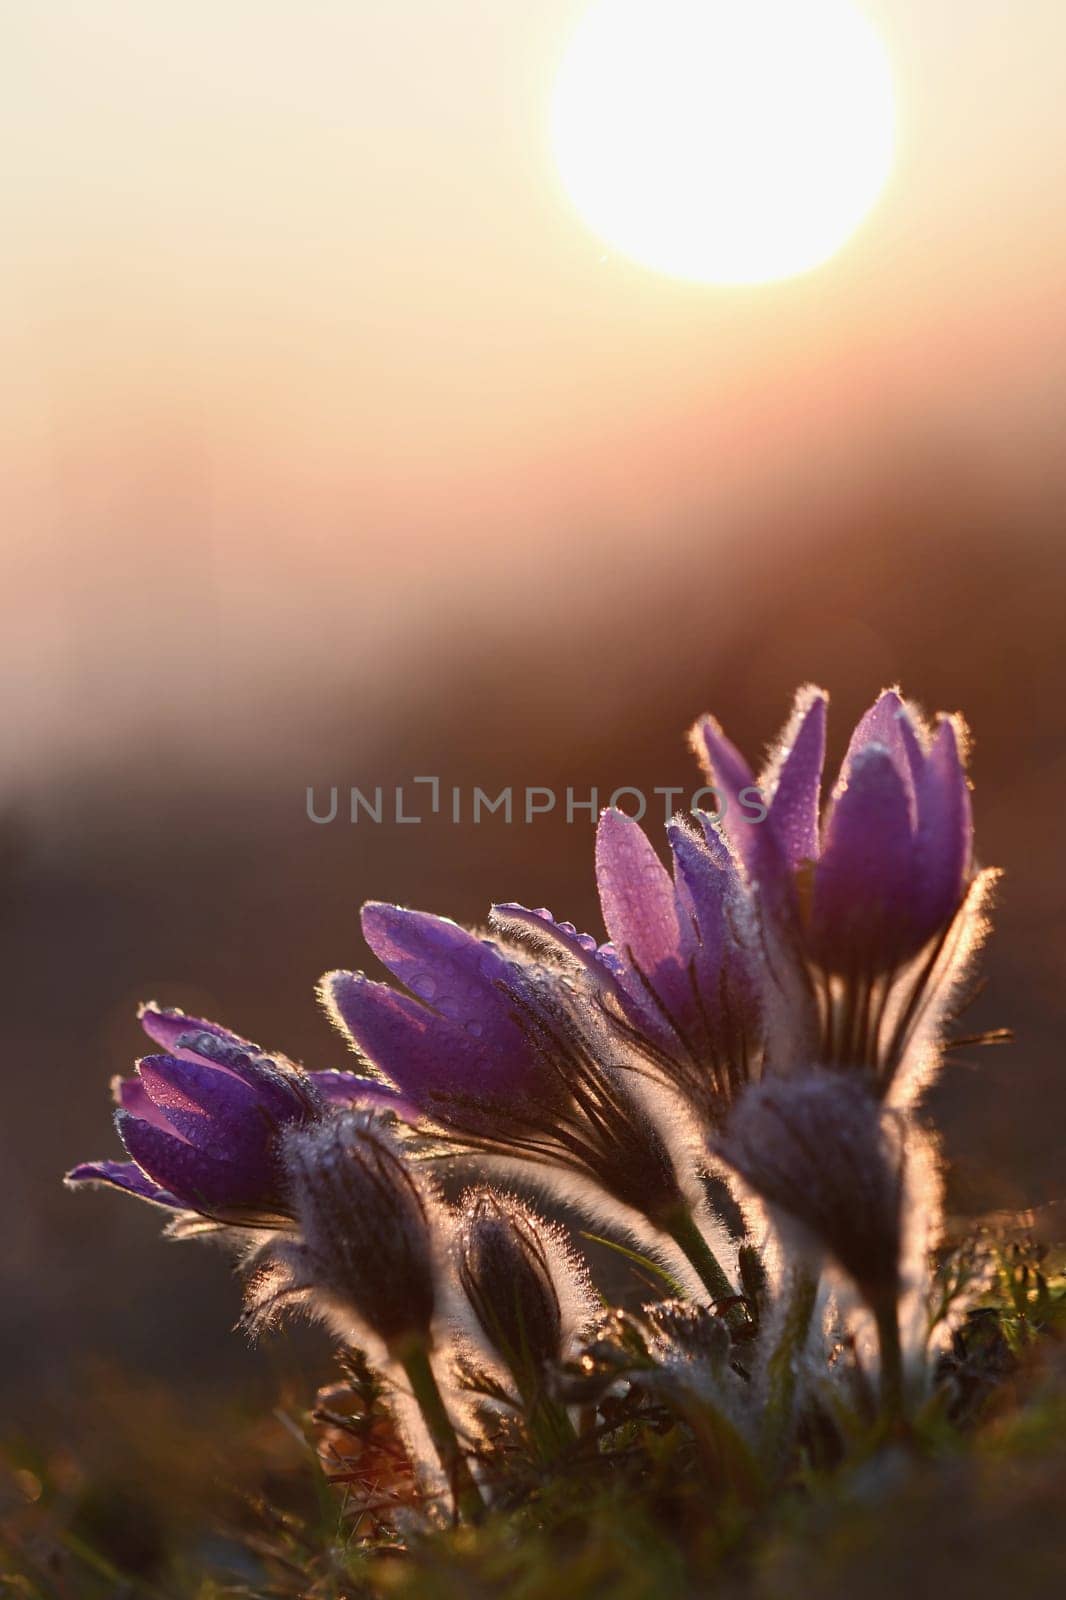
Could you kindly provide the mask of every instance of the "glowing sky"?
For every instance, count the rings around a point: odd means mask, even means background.
[[[223,635],[241,670],[266,672],[257,641],[279,623],[298,644],[287,678],[324,660],[338,629],[369,640],[453,592],[475,611],[505,593],[521,606],[521,575],[565,548],[578,581],[599,569],[602,544],[636,567],[651,516],[680,545],[695,512],[711,508],[727,542],[732,505],[801,462],[860,459],[891,421],[925,433],[958,430],[977,455],[1048,437],[1035,425],[1062,380],[1066,219],[1061,202],[1066,12],[1058,0],[870,0],[865,8],[891,51],[901,98],[897,168],[874,214],[837,258],[805,278],[756,289],[716,290],[669,281],[610,254],[574,214],[552,164],[546,106],[578,0],[511,5],[494,0],[193,0],[179,7],[136,0],[36,0],[0,12],[0,170],[6,235],[0,277],[5,536],[0,579],[10,609],[5,640],[35,693],[8,713],[25,748],[57,736],[84,673],[118,709],[158,670],[145,657],[161,587],[171,594],[193,655]]]

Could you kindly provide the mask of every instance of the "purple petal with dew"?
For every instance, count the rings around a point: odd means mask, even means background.
[[[726,927],[726,896],[736,872],[726,851],[722,851],[717,859],[707,846],[682,825],[670,823],[667,830],[675,865],[675,887],[679,906],[687,913],[695,933],[694,950],[701,984],[706,980],[716,983],[721,961]]]
[[[262,1111],[281,1122],[304,1115],[314,1109],[313,1094],[306,1074],[282,1057],[269,1057],[259,1053],[255,1047],[245,1047],[229,1037],[212,1033],[181,1035],[185,1048],[171,1054],[173,1059],[219,1073],[242,1083],[254,1092]]]
[[[897,690],[890,689],[883,692],[875,703],[860,719],[852,734],[833,797],[848,783],[854,762],[864,749],[872,745],[879,746],[888,752],[901,777],[913,817],[916,789],[924,763],[924,754],[906,705]]]
[[[776,769],[776,781],[767,819],[787,863],[793,869],[817,856],[820,794],[825,751],[827,699],[823,691],[807,690],[800,693],[793,718],[783,737],[782,753]]]
[[[180,1210],[185,1209],[184,1203],[157,1184],[133,1162],[102,1161],[80,1164],[65,1175],[65,1183],[72,1187],[82,1184],[105,1184],[127,1192],[137,1197],[168,1208]]]
[[[521,1051],[524,1038],[510,1014],[503,989],[513,977],[515,963],[492,942],[477,937],[448,919],[372,901],[362,908],[363,934],[376,955],[424,1005],[466,1034],[502,1051]]]
[[[274,1192],[278,1184],[274,1161],[261,1140],[252,1148],[232,1149],[226,1160],[221,1160],[131,1114],[119,1110],[115,1120],[126,1149],[139,1167],[189,1209],[200,1210],[244,1209],[275,1203]]]
[[[310,1078],[324,1103],[334,1106],[371,1105],[393,1110],[404,1120],[418,1118],[418,1109],[412,1102],[405,1099],[396,1088],[377,1079],[365,1077],[342,1070],[327,1070],[309,1073]]]
[[[691,736],[694,749],[725,806],[721,822],[714,826],[706,815],[698,817],[708,839],[718,829],[730,845],[773,914],[784,916],[792,902],[792,885],[789,864],[777,842],[776,831],[765,813],[760,821],[755,818],[754,795],[743,795],[748,788],[761,795],[750,768],[740,753],[725,736],[715,720],[707,715],[696,725]]]
[[[870,744],[852,761],[849,780],[831,812],[822,856],[814,877],[810,932],[816,955],[833,970],[887,970],[912,951],[903,948],[914,895],[914,844],[906,782],[888,749]]]
[[[583,966],[597,982],[613,991],[617,989],[621,965],[610,947],[599,946],[592,935],[579,932],[571,922],[555,920],[545,907],[532,910],[515,903],[499,903],[490,908],[490,924],[504,935],[532,934],[535,939],[557,947]]]
[[[188,1036],[205,1035],[227,1042],[241,1051],[259,1053],[259,1047],[213,1022],[191,1016],[176,1008],[163,1008],[150,1001],[139,1008],[138,1017],[142,1027],[151,1039],[169,1054],[184,1059],[203,1059],[181,1041]]]
[[[151,1102],[164,1114],[170,1131],[205,1152],[225,1161],[233,1153],[261,1151],[278,1125],[254,1088],[222,1069],[169,1056],[145,1057],[139,1064],[139,1072]]]
[[[686,1039],[699,1050],[714,1051],[714,1029],[735,957],[734,942],[727,921],[727,897],[737,885],[736,866],[724,850],[719,859],[685,827],[672,823],[667,829],[675,859],[675,884],[679,906],[692,924],[695,936],[691,956],[691,975],[674,1003],[674,1011],[684,1028]]]
[[[600,820],[596,838],[596,871],[601,907],[610,940],[616,951],[630,951],[633,960],[648,977],[666,963],[680,963],[692,939],[680,916],[672,879],[639,824],[619,810],[605,810]]]
[[[593,935],[579,932],[572,923],[555,919],[548,908],[526,908],[517,903],[497,903],[490,908],[490,916],[494,924],[504,923],[527,926],[534,931],[551,936],[573,953],[596,954],[597,942]]]
[[[697,722],[690,736],[694,750],[722,803],[718,809],[724,811],[720,827],[750,871],[755,872],[759,850],[758,826],[741,808],[739,797],[744,789],[755,786],[754,774],[742,755],[725,735],[714,717],[706,716]]]
[[[140,1077],[124,1078],[116,1075],[111,1081],[112,1094],[116,1104],[122,1108],[166,1131],[174,1131],[164,1111],[152,1101],[145,1084]]]
[[[519,1049],[500,1051],[490,1038],[488,1045],[472,1030],[480,1026],[475,1021],[465,1026],[451,1022],[410,997],[361,974],[341,971],[325,975],[319,989],[332,1017],[346,1030],[361,1053],[399,1087],[401,1094],[425,1110],[437,1092],[505,1098],[529,1092],[538,1075],[536,1064],[517,1027]]]
[[[973,832],[970,793],[960,752],[957,731],[952,719],[945,717],[940,723],[919,782],[917,797],[918,821],[915,840],[916,910],[916,936],[931,935],[952,916],[958,907],[971,866]]]
[[[679,902],[674,883],[638,823],[620,811],[605,811],[597,832],[596,866],[601,905],[613,948],[621,955],[628,967],[621,981],[655,1036],[661,1035],[665,1019],[659,1014],[663,1011],[684,1037],[691,1038],[699,1010],[688,970],[699,944],[693,919]]]

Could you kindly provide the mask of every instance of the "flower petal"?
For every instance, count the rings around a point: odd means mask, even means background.
[[[687,913],[695,935],[693,951],[701,990],[717,991],[724,950],[726,894],[735,871],[726,851],[716,860],[709,849],[684,826],[672,822],[667,829],[675,864],[675,891],[679,909]]]
[[[283,1057],[265,1056],[254,1046],[246,1046],[233,1037],[217,1032],[199,1034],[191,1033],[180,1036],[185,1044],[170,1058],[212,1071],[220,1071],[244,1084],[253,1091],[264,1112],[280,1123],[309,1115],[315,1110],[314,1093],[307,1074]]]
[[[705,771],[710,783],[720,795],[724,809],[720,828],[752,876],[758,876],[763,848],[761,842],[762,824],[757,824],[740,804],[741,791],[755,787],[754,774],[743,756],[725,735],[717,721],[712,716],[705,716],[697,722],[690,735],[693,748]]]
[[[869,744],[853,758],[848,781],[831,811],[822,856],[815,873],[811,914],[811,941],[815,955],[830,971],[886,971],[910,954],[908,931],[914,892],[914,849],[909,798],[904,778],[887,748]]]
[[[693,913],[681,904],[674,883],[640,826],[623,812],[608,810],[601,816],[596,843],[596,870],[602,910],[613,949],[624,963],[620,981],[645,1026],[668,1050],[674,1046],[673,1032],[691,1046],[701,1029],[700,1009],[693,991],[690,967],[700,947]]]
[[[180,1043],[187,1036],[210,1035],[227,1042],[243,1051],[259,1052],[259,1047],[213,1022],[191,1016],[176,1008],[164,1008],[148,1001],[139,1007],[138,1018],[147,1035],[168,1054],[184,1059],[201,1059],[194,1050]]]
[[[455,1026],[460,1040],[464,1034],[502,1052],[523,1051],[523,1035],[511,1017],[503,990],[513,972],[513,964],[495,943],[478,938],[449,919],[373,901],[362,908],[362,925],[365,937],[376,955],[429,1010]]]
[[[596,835],[596,874],[602,912],[612,947],[624,956],[628,950],[632,961],[648,979],[668,965],[679,967],[693,942],[691,926],[683,926],[672,879],[639,824],[620,810],[604,810]]]
[[[957,911],[971,866],[973,832],[970,793],[960,753],[957,732],[951,717],[942,719],[919,781],[917,796],[918,817],[915,844],[916,900],[916,933],[931,936]]]
[[[783,736],[768,820],[780,848],[790,867],[796,869],[804,860],[813,860],[817,857],[820,791],[825,751],[827,697],[822,690],[800,691],[792,721]]]
[[[278,1182],[275,1170],[260,1146],[251,1158],[246,1151],[234,1152],[233,1158],[222,1161],[131,1114],[120,1110],[116,1115],[116,1124],[126,1149],[136,1162],[149,1176],[178,1199],[183,1208],[210,1212],[243,1210],[266,1207],[272,1201]]]
[[[117,1105],[166,1131],[174,1131],[164,1111],[152,1101],[145,1084],[140,1077],[124,1078],[118,1075],[111,1079],[112,1096]]]
[[[427,1113],[440,1095],[478,1096],[488,1101],[527,1092],[537,1070],[518,1028],[514,1029],[522,1047],[516,1052],[501,1052],[469,1030],[480,1025],[475,1021],[464,1026],[450,1022],[414,999],[383,984],[370,981],[363,974],[339,971],[324,976],[319,991],[334,1020],[347,1032],[363,1056],[397,1085],[404,1096]]]
[[[82,1184],[103,1184],[115,1187],[150,1202],[172,1209],[185,1210],[184,1203],[154,1182],[134,1162],[101,1161],[80,1164],[65,1175],[64,1181],[70,1188]]]
[[[890,689],[883,692],[875,703],[860,719],[853,732],[834,791],[834,798],[849,782],[854,763],[863,750],[873,744],[887,751],[901,778],[913,819],[916,790],[924,762],[924,754],[907,706],[897,690]]]
[[[217,1067],[164,1055],[142,1058],[137,1067],[151,1103],[163,1113],[169,1126],[165,1130],[221,1160],[244,1154],[257,1159],[278,1125],[256,1091],[236,1076]]]
[[[309,1073],[310,1078],[324,1103],[331,1106],[376,1105],[386,1110],[392,1109],[403,1120],[415,1120],[418,1116],[418,1109],[413,1103],[403,1098],[396,1088],[379,1080],[340,1070],[325,1070]]]

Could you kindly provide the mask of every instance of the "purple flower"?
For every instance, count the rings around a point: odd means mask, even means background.
[[[828,1255],[849,1275],[872,1306],[895,1301],[900,1285],[904,1164],[903,1119],[883,1108],[860,1081],[838,1072],[811,1069],[792,1078],[766,1080],[749,1088],[739,1101],[715,1150],[773,1210],[780,1234],[802,1255],[812,1257],[816,1266]]]
[[[864,1063],[891,1075],[936,980],[946,994],[945,971],[952,959],[948,943],[965,944],[962,911],[973,879],[971,807],[963,760],[966,734],[960,719],[942,715],[934,732],[894,689],[884,692],[856,726],[832,794],[820,819],[820,792],[825,743],[826,695],[809,687],[798,694],[794,712],[758,785],[745,761],[711,717],[703,717],[692,732],[693,745],[726,803],[721,828],[745,873],[761,923],[761,936],[778,961],[791,954],[808,973],[821,1015],[820,1054],[828,1061]],[[759,789],[766,815],[761,822],[740,797],[751,785]]]
[[[697,1110],[705,1121],[716,1126],[759,1060],[761,1042],[760,967],[754,929],[737,865],[707,817],[697,813],[691,826],[679,819],[667,826],[673,869],[672,878],[638,823],[623,812],[609,809],[602,813],[596,838],[596,867],[600,901],[610,942],[601,946],[568,923],[557,923],[546,910],[530,911],[512,904],[493,907],[494,925],[564,949],[592,975],[622,1025],[622,1033]]]
[[[589,1319],[593,1304],[585,1269],[570,1248],[563,1231],[515,1197],[482,1185],[463,1196],[454,1246],[458,1278],[486,1346],[504,1361],[527,1404],[542,1386],[546,1367],[564,1360],[578,1331]]]
[[[281,1056],[268,1057],[257,1046],[212,1023],[150,1005],[143,1007],[139,1018],[148,1035],[167,1051],[139,1060],[135,1077],[113,1079],[117,1129],[131,1161],[85,1162],[66,1175],[68,1184],[105,1183],[173,1210],[194,1212],[222,1225],[275,1226],[287,1218],[287,1202],[280,1164],[279,1133],[286,1127],[319,1119],[329,1104],[395,1100],[387,1086],[345,1073],[308,1074]]]
[[[299,1236],[273,1240],[247,1290],[246,1325],[254,1329],[269,1324],[280,1310],[302,1304],[325,1317],[344,1338],[351,1338],[354,1327],[360,1342],[378,1342],[390,1353],[411,1339],[428,1340],[439,1297],[444,1216],[435,1191],[422,1173],[416,1173],[376,1112],[364,1110],[341,1114],[308,1126],[292,1126],[285,1132],[281,1152],[288,1203]]]
[[[449,919],[372,901],[362,908],[361,924],[369,947],[408,990],[407,994],[356,972],[337,971],[324,976],[319,991],[334,1021],[346,1031],[364,1060],[386,1074],[398,1087],[401,1095],[421,1113],[491,1126],[493,1110],[555,1092],[551,1075],[516,1015],[509,994],[519,974],[519,957],[495,941],[472,934]]]
[[[886,690],[856,726],[819,830],[819,800],[824,753],[826,697],[820,690],[801,690],[792,719],[781,738],[777,754],[757,787],[767,803],[766,819],[758,823],[736,802],[743,787],[756,784],[748,766],[711,718],[703,718],[692,734],[699,754],[728,800],[723,827],[753,881],[766,891],[771,904],[779,905],[796,895],[795,873],[808,878],[800,900],[809,951],[820,966],[832,973],[892,971],[920,952],[951,921],[962,902],[972,867],[972,826],[969,791],[962,758],[966,738],[959,719],[941,715],[934,734],[895,690]]]
[[[710,1121],[715,1122],[746,1080],[758,1055],[761,1025],[756,953],[738,937],[747,915],[737,868],[707,818],[699,817],[701,837],[677,821],[667,828],[673,863],[672,879],[639,825],[620,811],[608,810],[601,817],[596,840],[596,867],[600,900],[625,1008],[636,1029],[655,1042],[674,1070],[670,1073]]]
[[[369,945],[407,989],[405,993],[352,972],[333,972],[322,979],[321,994],[330,1012],[364,1059],[396,1084],[404,1101],[466,1146],[583,1177],[639,1215],[671,1218],[686,1202],[667,1137],[646,1102],[622,1043],[608,1038],[598,989],[579,960],[566,963],[564,946],[554,947],[558,961],[536,959],[523,949],[473,934],[444,918],[372,902],[363,908],[362,926]]]

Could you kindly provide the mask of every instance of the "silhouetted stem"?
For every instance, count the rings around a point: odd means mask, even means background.
[[[525,1410],[530,1433],[542,1457],[546,1460],[553,1459],[569,1446],[577,1442],[577,1433],[565,1407],[542,1393],[526,1402]]]
[[[413,1341],[397,1354],[451,1488],[457,1511],[466,1521],[475,1520],[483,1509],[483,1502],[454,1428],[434,1373],[426,1346],[419,1341]]]
[[[765,1482],[754,1454],[736,1427],[717,1406],[705,1398],[699,1398],[690,1392],[683,1391],[674,1398],[674,1407],[691,1429],[695,1443],[706,1463],[712,1478],[729,1486],[748,1505],[757,1504],[765,1492]]]
[[[793,1273],[788,1288],[785,1309],[766,1367],[766,1398],[761,1431],[761,1453],[768,1471],[775,1467],[788,1441],[792,1428],[798,1365],[806,1344],[817,1297],[818,1275],[798,1266]]]
[[[904,1402],[903,1369],[897,1297],[893,1294],[883,1298],[874,1309],[879,1342],[881,1367],[880,1386],[881,1415],[883,1422],[890,1425],[903,1418]]]
[[[663,1224],[665,1230],[678,1246],[697,1273],[713,1301],[717,1302],[734,1297],[737,1293],[702,1234],[689,1208],[684,1207],[671,1214]]]

